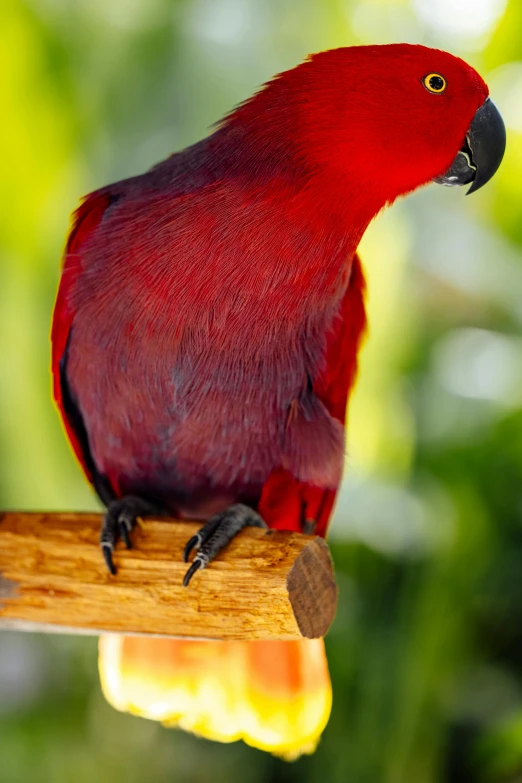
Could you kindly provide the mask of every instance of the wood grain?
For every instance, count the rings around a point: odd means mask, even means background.
[[[278,639],[314,638],[325,635],[335,615],[337,593],[331,558],[326,543],[318,537],[249,528],[243,531],[207,569],[197,572],[187,589],[182,587],[182,579],[187,567],[182,561],[183,546],[200,525],[190,522],[147,520],[133,534],[134,549],[127,551],[120,544],[114,554],[118,573],[113,577],[106,570],[98,545],[101,516],[93,514],[0,513],[0,628],[81,633],[117,632],[221,640]]]

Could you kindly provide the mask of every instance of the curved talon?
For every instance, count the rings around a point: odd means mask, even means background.
[[[256,511],[245,504],[237,503],[217,514],[205,523],[195,535],[190,538],[183,551],[183,560],[187,563],[190,553],[197,546],[197,553],[183,580],[184,588],[188,585],[194,573],[201,568],[205,568],[228,544],[238,533],[246,527],[267,528],[266,524]]]
[[[126,520],[122,520],[124,521],[120,521],[120,534],[123,541],[125,545],[128,550],[132,549],[132,541],[131,541],[129,528]]]
[[[139,517],[145,514],[165,514],[164,510],[149,501],[136,496],[126,496],[109,503],[103,520],[100,538],[100,543],[106,565],[111,574],[114,575],[118,572],[113,563],[113,552],[120,537],[128,550],[132,549],[132,542],[131,535]]]
[[[117,571],[116,567],[114,566],[112,554],[112,547],[108,544],[102,544],[102,551],[105,562],[109,571],[113,576],[116,575]]]
[[[183,587],[187,587],[192,577],[196,571],[203,567],[204,567],[202,560],[198,559],[195,559],[187,571],[183,579]]]
[[[190,554],[193,548],[200,545],[201,541],[201,537],[199,533],[191,537],[185,546],[183,552],[183,562],[187,563]]]

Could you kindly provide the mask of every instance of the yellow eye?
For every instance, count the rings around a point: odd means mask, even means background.
[[[423,84],[428,91],[432,93],[439,94],[445,91],[447,84],[445,78],[441,75],[437,73],[429,73],[422,81]]]

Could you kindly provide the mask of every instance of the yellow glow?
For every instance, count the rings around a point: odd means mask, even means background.
[[[312,753],[328,721],[331,709],[332,693],[323,640],[279,642],[205,642],[106,635],[99,642],[99,668],[103,692],[109,703],[117,709],[177,727],[216,741],[229,742],[241,739],[250,745],[292,759],[304,753]]]

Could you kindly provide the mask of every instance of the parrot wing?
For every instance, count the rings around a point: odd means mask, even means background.
[[[313,390],[332,416],[345,424],[348,397],[356,379],[358,350],[366,327],[365,300],[365,281],[359,258],[355,255],[352,262],[349,283],[339,311],[327,340],[325,370],[314,380]],[[315,521],[314,533],[325,537],[337,490],[324,490],[314,487],[308,487],[303,491],[307,518]]]
[[[76,281],[81,269],[81,247],[92,234],[100,223],[106,211],[117,198],[114,194],[103,190],[89,194],[74,214],[73,224],[66,244],[62,274],[54,310],[51,334],[52,356],[53,394],[70,442],[77,457],[88,479],[94,486],[103,501],[113,499],[114,494],[98,473],[90,451],[87,433],[80,410],[68,383],[66,370],[68,341],[74,317],[74,309],[73,294]]]
[[[355,254],[351,265],[349,282],[338,312],[327,336],[324,366],[312,383],[313,391],[332,416],[344,425],[345,421],[348,396],[355,380],[357,369],[357,352],[366,327],[365,304],[365,282],[359,258]],[[258,510],[270,528],[291,530],[325,536],[336,495],[337,489],[326,489],[319,486],[297,481],[288,470],[282,467],[272,473],[263,488]]]
[[[357,370],[357,357],[360,344],[366,325],[365,307],[364,302],[366,286],[359,258],[355,255],[352,262],[349,282],[339,310],[327,339],[325,368],[313,382],[314,391],[333,417],[344,423],[345,421],[348,395],[354,383]]]

